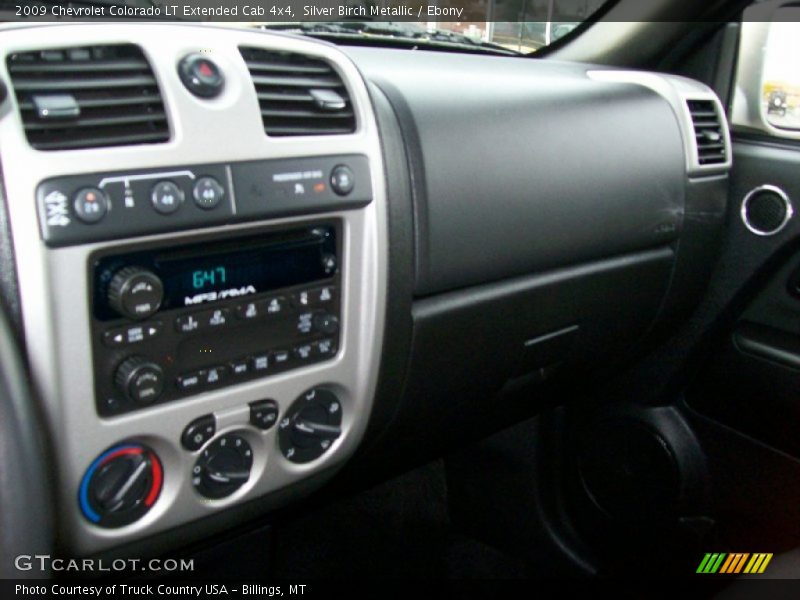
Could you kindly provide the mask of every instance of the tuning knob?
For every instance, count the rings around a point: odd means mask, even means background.
[[[138,404],[150,404],[159,398],[164,388],[164,372],[158,364],[140,356],[132,356],[120,364],[115,375],[115,382],[119,390],[130,400]]]
[[[111,279],[108,289],[108,303],[118,314],[134,319],[144,319],[154,314],[159,308],[163,299],[163,284],[157,275],[141,267],[130,266],[120,269]]]
[[[118,527],[134,522],[143,516],[152,506],[160,495],[163,478],[162,466],[156,454],[148,448],[140,444],[131,443],[114,446],[99,456],[87,470],[81,483],[79,501],[82,513],[89,521],[104,527]]]

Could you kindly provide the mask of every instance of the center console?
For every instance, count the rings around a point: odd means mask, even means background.
[[[348,58],[335,48],[311,41],[244,30],[162,24],[9,28],[0,47],[0,75],[12,92],[0,108],[1,152],[28,357],[45,410],[57,471],[60,538],[65,548],[80,555],[103,551],[257,500],[264,511],[320,486],[354,452],[363,436],[372,406],[383,337],[387,268],[385,173],[375,119],[363,79]]]

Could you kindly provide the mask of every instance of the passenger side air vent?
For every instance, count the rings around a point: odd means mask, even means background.
[[[347,90],[338,74],[328,62],[300,54],[265,50],[253,48],[241,48],[241,53],[250,72],[259,102],[265,132],[270,136],[290,136],[347,134],[355,131],[355,116]]]
[[[129,44],[46,50],[11,54],[6,60],[28,142],[35,148],[41,150],[60,150],[166,142],[169,138],[169,127],[158,85],[150,67],[139,47]]]
[[[711,100],[686,100],[693,123],[699,166],[727,163],[726,137],[722,128],[723,124],[717,112],[715,102]]]

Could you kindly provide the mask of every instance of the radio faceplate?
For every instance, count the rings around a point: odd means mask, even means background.
[[[92,339],[96,406],[99,416],[110,417],[246,381],[261,378],[335,357],[338,351],[341,307],[342,222],[328,221],[291,229],[269,230],[232,237],[197,238],[177,246],[136,247],[121,253],[96,252],[89,258],[92,306]]]

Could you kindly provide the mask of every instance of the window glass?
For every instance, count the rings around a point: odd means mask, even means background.
[[[800,22],[789,20],[800,18],[800,9],[792,8],[782,8],[777,11],[769,29],[764,54],[763,71],[761,91],[761,104],[764,117],[773,126],[785,129],[800,130]]]

